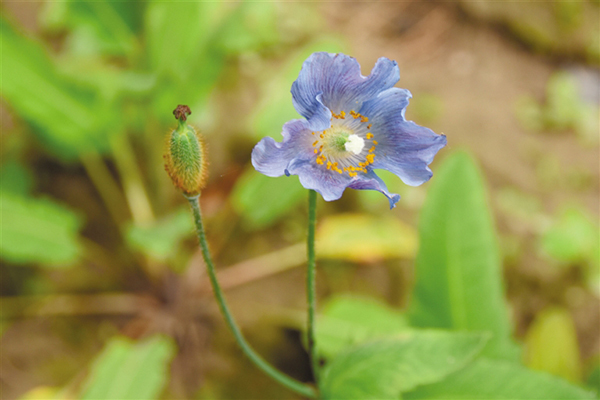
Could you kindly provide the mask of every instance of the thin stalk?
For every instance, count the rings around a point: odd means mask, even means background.
[[[316,192],[313,190],[309,190],[309,204],[307,250],[308,263],[307,264],[307,288],[308,310],[307,337],[308,349],[314,378],[318,387],[319,379],[319,361],[315,339],[315,320],[316,298],[316,278],[315,243],[316,209]]]
[[[116,225],[120,228],[122,222],[127,218],[120,204],[124,204],[124,198],[119,186],[116,182],[99,154],[93,151],[90,151],[80,157],[80,160],[92,182],[102,199],[108,211]]]
[[[148,195],[145,188],[141,172],[132,147],[127,136],[123,131],[118,134],[113,136],[110,141],[112,153],[119,173],[123,182],[125,196],[131,212],[133,219],[136,223],[141,224],[154,221],[154,216]]]
[[[317,396],[315,389],[308,385],[300,382],[280,372],[258,355],[246,341],[235,321],[224,298],[224,294],[217,279],[215,270],[207,243],[202,220],[198,195],[193,197],[187,197],[193,213],[195,225],[201,248],[204,260],[206,264],[212,287],[220,309],[225,319],[237,342],[246,356],[260,369],[273,379],[289,389],[306,397],[311,398],[316,398]]]

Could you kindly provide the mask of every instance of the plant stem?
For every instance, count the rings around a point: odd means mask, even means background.
[[[319,379],[319,361],[315,339],[315,319],[316,297],[316,282],[315,239],[316,211],[316,192],[313,190],[309,190],[309,204],[308,227],[307,250],[308,261],[307,266],[307,288],[308,310],[307,339],[308,349],[312,367],[314,379],[318,387]]]
[[[246,356],[259,368],[273,379],[289,389],[306,397],[313,398],[317,397],[316,391],[310,386],[300,382],[284,374],[276,369],[257,354],[247,342],[233,318],[225,299],[224,294],[217,279],[215,270],[207,243],[202,220],[198,195],[193,197],[187,197],[193,212],[194,220],[204,260],[206,264],[212,287],[220,309],[225,319],[237,342]]]
[[[123,195],[118,185],[115,181],[107,167],[99,154],[93,151],[90,151],[80,157],[80,160],[92,182],[102,199],[108,211],[116,225],[120,228],[123,221],[127,218],[121,206],[124,202]]]

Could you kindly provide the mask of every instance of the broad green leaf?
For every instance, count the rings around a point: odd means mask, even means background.
[[[2,50],[2,95],[7,102],[18,114],[37,128],[35,132],[50,149],[66,158],[73,157],[89,149],[102,150],[107,148],[106,133],[101,131],[98,99],[95,93],[75,86],[57,72],[52,62],[39,45],[18,33],[4,18],[0,18],[0,46]]]
[[[413,258],[417,248],[417,233],[412,227],[395,218],[385,218],[362,214],[341,214],[331,216],[322,221],[316,236],[317,253],[318,257],[327,258],[342,259],[357,262],[369,262],[392,258]]]
[[[170,338],[155,336],[142,342],[136,343],[126,338],[118,337],[111,340],[93,364],[91,371],[83,386],[81,399],[157,399],[168,381],[169,373],[169,364],[175,353],[175,347]]]
[[[149,226],[132,225],[127,231],[126,237],[130,246],[159,261],[165,261],[176,252],[180,250],[180,244],[183,239],[192,235],[194,227],[190,213],[186,210],[181,210]]]
[[[471,333],[454,333],[438,331],[412,331],[393,337],[364,343],[339,355],[324,368],[321,380],[322,397],[327,400],[340,399],[398,399],[401,393],[412,389],[419,385],[436,382],[451,373],[463,367],[477,355],[484,345],[487,339],[486,335]]]
[[[575,383],[580,383],[582,378],[582,369],[576,332],[573,320],[567,310],[560,308],[552,308],[544,311],[537,315],[526,336],[525,347],[526,365],[532,369],[544,371],[561,377]]]
[[[452,155],[436,170],[420,218],[420,247],[416,260],[416,283],[409,310],[410,320],[414,326],[491,332],[493,336],[484,351],[485,355],[495,358],[514,360],[519,358],[511,339],[511,329],[503,293],[501,262],[493,224],[480,172],[472,158],[466,153],[461,152]]]
[[[14,263],[38,263],[52,267],[64,267],[71,266],[77,259],[81,252],[81,248],[78,238],[78,230],[81,223],[78,217],[71,211],[47,199],[36,199],[23,197],[5,192],[0,192],[0,213],[2,220],[0,231],[0,256],[4,259]]]
[[[316,323],[316,340],[320,354],[326,358],[330,359],[343,350],[363,342],[388,336],[407,330],[408,326],[406,319],[402,314],[383,303],[371,298],[362,298],[350,297],[346,295],[332,298],[324,305]]]
[[[274,223],[298,205],[308,194],[299,182],[297,177],[283,177],[275,178],[264,176],[250,167],[236,182],[231,199],[233,207],[241,216],[245,223],[254,229],[264,228]]]
[[[463,369],[448,376],[442,381],[429,385],[420,387],[413,391],[403,395],[403,399],[407,400],[464,399],[492,399],[515,400],[555,400],[562,399],[566,400],[589,399],[594,398],[592,393],[546,373],[533,371],[514,363],[503,361],[486,359],[482,358],[475,361]]]

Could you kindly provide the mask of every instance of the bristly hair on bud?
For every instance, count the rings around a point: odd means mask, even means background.
[[[191,114],[190,108],[185,105],[178,105],[173,113],[178,122],[177,128],[167,137],[166,144],[166,150],[164,155],[165,163],[165,169],[171,178],[175,186],[182,190],[183,194],[189,197],[198,196],[206,184],[208,163],[206,157],[206,147],[202,137],[193,127],[187,124],[187,116]]]

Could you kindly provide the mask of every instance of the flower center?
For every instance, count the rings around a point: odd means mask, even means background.
[[[352,152],[357,155],[361,153],[364,147],[364,139],[361,137],[354,134],[353,134],[348,137],[348,141],[344,144],[345,149],[348,151]]]
[[[332,113],[332,127],[320,133],[312,132],[316,139],[313,144],[314,152],[318,156],[314,159],[317,164],[326,166],[327,170],[331,170],[342,174],[346,171],[350,177],[356,176],[358,172],[367,172],[366,167],[374,162],[375,155],[374,152],[378,143],[373,139],[374,135],[370,132],[371,124],[368,124],[368,118],[354,111],[350,111],[347,120],[344,110],[338,114]],[[371,141],[371,147],[365,152],[367,145],[367,141]]]

